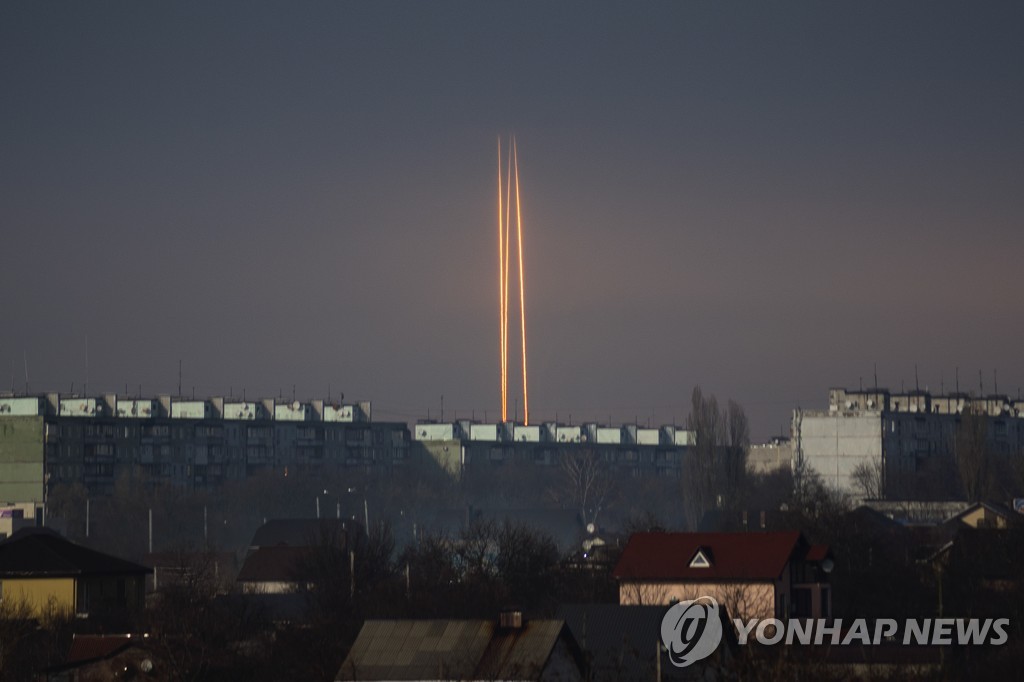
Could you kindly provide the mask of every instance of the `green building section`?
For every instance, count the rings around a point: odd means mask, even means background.
[[[7,416],[0,419],[0,504],[20,502],[41,502],[44,498],[44,421],[42,416]]]
[[[416,457],[415,461],[427,461],[432,460],[450,476],[456,479],[461,478],[463,465],[462,456],[462,443],[458,440],[444,440],[440,441],[417,441],[413,443],[414,448],[420,448],[426,452],[427,458]]]

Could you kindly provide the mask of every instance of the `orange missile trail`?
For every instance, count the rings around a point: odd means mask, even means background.
[[[506,311],[504,261],[504,230],[502,196],[501,139],[499,135],[498,140],[498,235],[499,257],[499,308],[500,312],[499,337],[499,348],[501,379],[501,401],[503,420],[505,419],[506,407],[506,379],[507,373],[505,347],[507,315]]]
[[[503,290],[504,312],[504,332],[502,353],[505,372],[503,379],[503,421],[507,421],[508,361],[508,333],[509,329],[508,318],[509,307],[508,302],[509,262],[511,247],[510,241],[511,181],[512,159],[510,140],[507,159],[506,182],[506,200],[504,256],[503,269],[504,277]]]
[[[515,182],[516,192],[517,226],[518,253],[520,299],[522,354],[523,395],[524,407],[524,425],[529,426],[526,350],[525,307],[523,260],[522,229],[517,148],[514,136],[512,139],[514,160],[516,178]]]

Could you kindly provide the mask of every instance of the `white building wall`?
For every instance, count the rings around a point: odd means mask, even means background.
[[[37,416],[43,414],[42,400],[37,397],[10,397],[8,398],[0,398],[0,416]]]
[[[479,441],[497,441],[499,433],[499,425],[495,424],[471,424],[470,429],[470,440]]]
[[[257,402],[233,402],[231,403],[224,403],[223,408],[223,417],[227,420],[252,420],[256,419],[259,411]]]
[[[446,441],[457,440],[456,433],[456,425],[449,423],[418,423],[414,426],[413,435],[413,439],[419,441]]]
[[[640,445],[659,445],[659,436],[658,429],[654,428],[638,428],[636,432],[636,442]]]
[[[211,409],[207,401],[190,400],[188,401],[173,401],[171,405],[171,418],[178,419],[205,419],[210,415]]]
[[[881,466],[883,459],[883,420],[880,412],[849,413],[839,412],[808,412],[797,410],[794,414],[793,432],[796,439],[796,456],[802,456],[805,462],[821,475],[825,483],[842,490],[855,491],[856,486],[851,478],[858,465]]]
[[[156,416],[158,412],[158,406],[157,401],[150,399],[126,399],[126,400],[116,400],[116,416],[126,418],[148,418]]]
[[[540,442],[541,436],[541,426],[532,426],[514,425],[514,440],[518,442]]]
[[[100,412],[99,401],[93,398],[62,398],[59,403],[60,407],[59,412],[61,416],[86,417],[96,416]]]

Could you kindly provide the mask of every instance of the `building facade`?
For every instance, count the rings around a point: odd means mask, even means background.
[[[92,495],[109,494],[121,474],[140,473],[155,483],[171,484],[191,489],[209,489],[265,471],[317,471],[327,466],[350,467],[379,470],[403,464],[409,455],[409,431],[405,423],[372,422],[370,403],[340,405],[318,400],[305,403],[215,398],[200,400],[159,397],[154,399],[111,395],[88,397],[49,394],[44,396],[0,397],[0,502],[44,502],[47,489],[55,484],[82,482]]]
[[[681,475],[684,456],[693,441],[693,433],[670,425],[652,428],[631,424],[608,426],[591,423],[580,425],[566,425],[553,422],[526,426],[512,422],[494,423],[478,423],[464,420],[449,423],[419,422],[413,428],[413,441],[444,469],[456,477],[470,469],[497,466],[507,462],[531,462],[543,466],[557,465],[565,455],[573,453],[591,453],[617,474],[640,477],[653,475],[677,477]]]
[[[828,410],[794,410],[792,426],[794,465],[801,462],[817,471],[826,483],[840,490],[862,497],[901,497],[933,494],[938,497],[946,494],[955,463],[956,434],[967,410],[981,415],[986,425],[986,451],[994,456],[1024,457],[1024,402],[999,395],[978,397],[961,393],[932,396],[927,390],[892,394],[887,389],[855,390],[832,388],[829,393]]]

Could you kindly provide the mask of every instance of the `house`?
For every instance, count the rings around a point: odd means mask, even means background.
[[[37,506],[33,503],[17,503],[13,504],[0,505],[0,540],[10,537],[13,533],[22,528],[40,525],[42,508]]]
[[[236,583],[239,589],[245,594],[282,594],[296,592],[299,587],[298,576],[306,559],[309,555],[309,549],[305,547],[294,547],[282,545],[274,547],[262,547],[250,552],[237,576]]]
[[[0,543],[0,599],[25,602],[37,616],[56,609],[84,616],[99,610],[141,610],[144,604],[145,577],[152,572],[149,568],[80,546],[45,528],[23,528]]]
[[[588,679],[592,682],[647,682],[653,680],[700,680],[715,679],[715,671],[727,666],[732,660],[737,645],[734,630],[725,620],[726,614],[721,610],[723,641],[711,656],[685,668],[677,667],[671,663],[662,639],[662,624],[667,612],[666,606],[623,606],[618,604],[589,603],[560,605],[556,616],[563,618],[588,661]]]
[[[493,620],[367,620],[335,678],[338,682],[352,680],[495,680],[518,681],[551,680],[568,681],[585,679],[583,655],[563,620],[525,620],[520,612],[503,612],[500,618]]]
[[[226,592],[239,570],[234,552],[196,551],[175,550],[150,553],[143,556],[142,563],[154,571],[147,587],[148,591],[154,592],[171,587],[186,585],[202,584],[219,592]]]
[[[244,594],[284,594],[294,592],[300,587],[297,577],[314,548],[333,548],[346,553],[361,529],[354,521],[335,519],[275,519],[265,523],[256,531],[250,544],[249,551],[236,578],[236,584]]]
[[[80,681],[101,682],[128,679],[148,679],[162,676],[156,671],[148,634],[122,634],[100,635],[74,634],[66,658],[62,663],[47,670],[46,679],[51,682],[73,682]]]
[[[732,617],[749,618],[831,618],[831,593],[828,574],[833,566],[830,549],[824,545],[810,545],[798,531],[788,532],[706,533],[678,533],[656,532],[635,533],[630,538],[613,572],[613,576],[619,583],[620,604],[666,605],[703,596],[711,596],[724,606]]]
[[[969,506],[946,522],[949,525],[954,525],[958,527],[962,524],[975,529],[1005,529],[1016,524],[1020,523],[1022,517],[1020,513],[1002,504],[987,502],[978,502]]]

